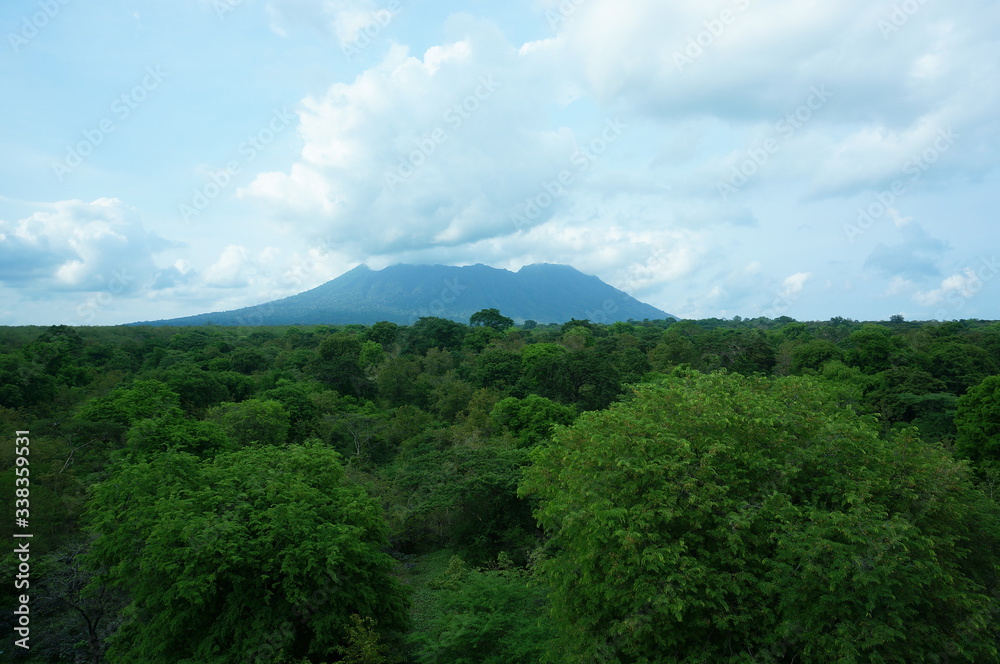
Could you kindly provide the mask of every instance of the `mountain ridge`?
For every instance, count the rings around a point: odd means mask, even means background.
[[[568,265],[539,263],[523,266],[516,272],[480,264],[464,266],[398,264],[375,271],[363,263],[325,283],[301,293],[258,305],[227,311],[207,313],[171,319],[133,323],[137,325],[263,325],[372,323],[384,320],[400,324],[411,324],[421,317],[435,316],[465,323],[474,312],[494,307],[518,323],[530,319],[542,323],[560,323],[574,318],[606,323],[629,320],[676,318]]]

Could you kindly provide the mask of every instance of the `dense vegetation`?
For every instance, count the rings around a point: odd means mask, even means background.
[[[864,323],[842,319],[806,324],[788,318],[516,325],[498,310],[483,310],[464,324],[428,316],[411,325],[264,327],[0,328],[0,421],[12,442],[14,430],[31,430],[32,649],[2,647],[23,662],[263,663],[808,662],[997,662],[1000,608],[1000,322]],[[3,446],[4,490],[14,487],[13,445]],[[7,555],[3,574],[13,579],[16,561]]]

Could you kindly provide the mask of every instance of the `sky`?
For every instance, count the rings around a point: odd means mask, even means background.
[[[885,320],[897,313],[909,320],[1000,319],[1000,232],[1000,4],[993,0],[628,0],[466,0],[4,0],[0,13],[0,325],[110,325],[239,308],[302,292],[364,263],[375,270],[394,264],[483,264],[513,270],[532,263],[567,263],[679,318],[789,316],[798,320]]]

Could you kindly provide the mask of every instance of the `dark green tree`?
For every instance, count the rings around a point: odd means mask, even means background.
[[[806,369],[818,371],[828,362],[832,360],[843,360],[846,354],[838,346],[828,340],[822,339],[814,339],[797,346],[792,352],[791,361],[791,371],[797,374]]]
[[[949,392],[960,396],[971,386],[979,384],[984,378],[997,372],[997,368],[988,352],[973,344],[954,341],[945,341],[935,344],[929,351],[926,365],[930,373],[944,382]]]
[[[517,353],[499,348],[488,348],[478,355],[474,363],[471,373],[471,379],[478,387],[491,387],[500,390],[505,390],[516,384],[520,376],[521,358]]]
[[[987,377],[979,384],[971,388],[958,399],[955,423],[957,430],[955,449],[958,454],[973,461],[980,468],[994,468],[1000,471],[1000,375]]]
[[[857,367],[866,373],[873,374],[893,367],[912,362],[912,351],[902,336],[893,334],[891,330],[882,325],[866,324],[860,329],[851,333],[844,344],[848,349],[847,354],[847,363]]]
[[[270,363],[267,356],[260,350],[256,348],[238,348],[231,353],[230,358],[233,370],[242,374],[250,374],[267,369]]]
[[[397,324],[386,321],[379,321],[370,327],[366,332],[364,336],[366,340],[374,341],[382,345],[383,349],[390,349],[395,344],[400,327]]]
[[[447,350],[454,350],[460,348],[468,330],[467,326],[447,319],[436,317],[421,317],[417,322],[405,329],[402,334],[402,344],[404,352],[423,355],[431,348],[439,348]]]
[[[512,327],[514,323],[513,319],[502,315],[498,309],[494,308],[487,308],[474,313],[470,318],[469,325],[473,327],[480,326],[484,326],[492,328],[499,331]]]

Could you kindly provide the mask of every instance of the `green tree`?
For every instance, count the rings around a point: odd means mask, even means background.
[[[976,465],[982,468],[990,467],[1000,470],[1000,375],[987,377],[979,384],[971,388],[958,399],[955,420],[957,435],[955,447],[958,454],[973,461]]]
[[[470,318],[469,325],[473,327],[480,326],[484,326],[492,328],[499,331],[513,326],[515,322],[511,318],[504,316],[495,308],[487,308],[474,313]]]
[[[605,411],[585,414],[571,427],[558,430],[552,443],[536,448],[521,493],[542,501],[535,515],[551,535],[540,570],[551,591],[560,638],[555,648],[564,662],[737,662],[928,661],[932,652],[962,662],[997,661],[1000,574],[995,551],[1000,542],[1000,508],[973,485],[969,472],[940,446],[924,444],[911,429],[889,440],[879,438],[873,421],[844,408],[813,379],[687,373],[636,388],[634,398]]]
[[[203,461],[185,453],[165,453],[145,462],[123,466],[95,489],[88,510],[90,531],[96,538],[88,561],[97,574],[95,582],[124,590],[132,597],[121,627],[111,640],[107,661],[156,664],[232,664],[257,661],[282,662],[306,656],[317,662],[348,640],[351,614],[371,618],[386,633],[406,627],[406,594],[393,575],[394,562],[384,551],[389,542],[379,503],[345,477],[339,455],[325,445],[316,445],[248,448]]]
[[[478,447],[454,444],[454,438],[460,432],[453,430],[428,431],[405,442],[393,463],[383,468],[380,474],[387,489],[388,515],[394,541],[402,547],[450,546],[463,550],[475,561],[485,561],[495,558],[499,551],[506,551],[524,561],[533,543],[536,532],[528,503],[518,498],[517,487],[528,458],[528,450],[514,447],[496,439]]]
[[[364,335],[365,339],[377,342],[384,348],[388,350],[395,344],[399,329],[397,324],[386,321],[379,321],[370,327]]]
[[[0,407],[13,408],[30,407],[50,400],[55,396],[56,380],[47,373],[42,365],[27,358],[23,353],[0,354]]]
[[[363,618],[356,614],[351,616],[352,625],[347,628],[347,645],[336,647],[337,652],[343,656],[342,664],[393,664],[399,661],[398,653],[390,653],[390,647],[376,630],[374,622],[371,617]]]
[[[367,371],[371,371],[385,360],[386,355],[382,346],[377,342],[370,340],[365,340],[362,345],[359,354],[359,363],[362,368]]]
[[[316,402],[311,398],[311,388],[317,384],[280,380],[276,387],[261,393],[260,398],[266,400],[274,400],[280,402],[289,416],[289,442],[301,442],[307,438],[313,433],[319,412]]]
[[[936,343],[929,351],[927,360],[927,368],[934,376],[944,382],[948,391],[961,396],[969,387],[979,384],[984,378],[995,373],[997,368],[988,352],[974,344],[951,341]]]
[[[342,394],[355,396],[364,390],[364,372],[360,358],[363,345],[361,337],[345,331],[339,331],[326,337],[319,345],[319,357],[313,366],[313,372],[320,380]]]
[[[804,369],[819,370],[828,362],[832,360],[843,360],[846,353],[833,343],[824,339],[813,339],[798,346],[792,351],[791,368],[792,373],[801,373]]]
[[[902,336],[894,335],[890,329],[881,325],[865,324],[862,328],[851,333],[845,342],[848,349],[847,356],[847,363],[860,368],[866,373],[873,374],[897,366],[908,363],[912,357],[912,350],[907,346],[906,341]]]
[[[479,353],[492,343],[504,338],[502,334],[497,329],[487,326],[478,326],[471,329],[465,336],[463,342],[463,346],[475,353]]]
[[[453,558],[447,570],[435,581],[434,616],[427,630],[413,635],[412,640],[418,647],[417,661],[423,664],[453,663],[458,664],[537,664],[544,653],[545,645],[551,637],[551,626],[544,612],[546,604],[543,590],[532,583],[528,573],[511,565],[502,553],[493,569],[469,569],[460,558]]]
[[[257,348],[247,347],[237,349],[231,353],[230,358],[233,370],[242,374],[249,374],[266,369],[270,363],[266,355]]]
[[[519,354],[499,348],[489,348],[480,353],[473,365],[471,373],[472,381],[480,387],[491,387],[501,390],[509,388],[516,384],[520,376],[521,358]]]
[[[211,409],[207,415],[207,419],[218,423],[232,441],[241,447],[252,444],[269,445],[282,445],[287,442],[291,424],[291,418],[281,402],[271,399],[251,399],[238,403],[224,403]]]
[[[441,348],[447,350],[459,349],[468,330],[467,326],[457,322],[437,317],[421,317],[412,325],[404,330],[402,344],[404,352],[423,355],[431,348]]]
[[[212,421],[195,421],[182,417],[177,410],[162,416],[138,421],[131,427],[126,436],[126,454],[135,457],[151,456],[166,451],[183,451],[202,456],[216,453],[230,449],[232,445],[222,427]]]
[[[578,413],[571,407],[556,403],[546,398],[536,395],[529,395],[523,399],[512,397],[505,398],[496,404],[491,413],[491,417],[498,427],[507,429],[518,438],[522,445],[531,446],[548,439],[551,435],[554,425],[570,425]]]
[[[176,393],[180,396],[181,405],[189,413],[203,413],[204,409],[226,400],[229,396],[228,389],[211,373],[203,370],[194,364],[186,363],[173,366],[166,370],[158,373],[158,377]]]
[[[117,424],[123,431],[138,421],[175,413],[180,414],[180,396],[163,382],[152,380],[137,380],[128,384],[116,386],[107,396],[94,399],[84,404],[77,415],[82,420],[93,422],[103,422]]]

